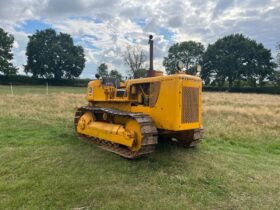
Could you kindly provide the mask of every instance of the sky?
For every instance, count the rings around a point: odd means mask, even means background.
[[[29,36],[37,30],[52,28],[59,32],[67,33],[72,36],[76,45],[80,45],[84,48],[86,57],[86,66],[80,78],[93,78],[98,65],[102,63],[107,63],[110,69],[117,69],[124,74],[128,71],[128,67],[124,65],[122,55],[128,45],[137,45],[143,48],[148,58],[148,34],[154,34],[155,70],[165,70],[162,65],[163,57],[167,55],[168,49],[173,43],[191,40],[202,42],[206,47],[224,36],[234,33],[241,33],[248,37],[264,44],[266,48],[271,49],[273,56],[276,56],[276,45],[280,40],[280,0],[164,0],[142,1],[124,0],[0,0],[0,27],[15,36],[15,42],[13,48],[14,57],[13,64],[19,68],[19,73],[23,73],[23,66],[26,62],[25,51]]]

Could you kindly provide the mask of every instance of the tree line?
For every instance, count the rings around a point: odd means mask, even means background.
[[[173,74],[176,70],[176,64],[179,59],[184,63],[186,72],[190,74],[197,74],[196,70],[198,65],[201,65],[202,69],[200,75],[206,85],[219,87],[248,86],[254,87],[258,86],[262,87],[267,82],[273,83],[276,85],[280,86],[280,73],[276,69],[278,64],[280,67],[280,44],[277,45],[278,53],[277,60],[273,60],[270,50],[265,48],[262,44],[255,41],[241,34],[233,34],[219,39],[214,43],[208,45],[206,49],[204,47],[200,42],[188,41],[174,44],[169,48],[167,57],[164,57],[163,65],[164,65],[168,74]]]
[[[280,73],[276,69],[280,64],[280,42],[277,46],[278,52],[277,57],[273,59],[270,50],[265,48],[262,44],[241,34],[233,34],[219,39],[215,43],[207,45],[206,49],[202,43],[193,41],[187,41],[173,44],[169,49],[166,57],[164,57],[163,63],[167,74],[174,74],[177,70],[177,64],[180,59],[184,65],[184,70],[189,74],[197,74],[197,66],[202,66],[200,75],[204,82],[207,86],[222,87],[244,86],[261,87],[267,82],[280,86]],[[67,79],[71,79],[79,77],[85,66],[85,57],[84,50],[81,46],[75,45],[73,39],[69,34],[63,33],[58,33],[52,29],[41,30],[37,30],[34,34],[28,37],[29,39],[26,50],[27,62],[24,66],[24,71],[30,74],[35,78],[59,79],[63,78]],[[146,76],[146,57],[143,49],[138,46],[128,46],[123,55],[123,61],[129,68],[128,75],[132,78],[138,78]],[[5,75],[9,75],[16,74],[18,70],[12,63],[13,55],[12,50],[14,37],[0,28],[0,72]],[[123,77],[119,71],[115,69],[109,70],[107,63],[102,63],[97,67],[97,72],[102,76],[113,76],[122,81]]]
[[[262,87],[267,83],[277,86],[280,86],[280,72],[276,70],[279,65],[280,67],[280,42],[277,46],[278,53],[276,59],[272,58],[271,50],[265,48],[262,43],[258,43],[254,40],[247,37],[241,34],[233,34],[219,39],[214,43],[208,45],[206,49],[202,43],[193,41],[188,41],[176,43],[169,47],[168,54],[164,59],[163,62],[167,74],[173,74],[179,71],[177,67],[178,61],[181,61],[184,65],[184,71],[188,74],[197,75],[198,65],[203,69],[199,73],[206,86],[221,87],[228,87],[228,88],[245,86],[250,87]],[[124,61],[130,68],[129,73],[133,78],[137,78],[145,76],[146,72],[144,64],[145,62],[145,55],[142,48],[129,46],[124,54]]]

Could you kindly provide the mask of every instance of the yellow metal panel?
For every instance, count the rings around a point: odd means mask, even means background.
[[[134,132],[127,131],[122,125],[116,124],[112,124],[104,122],[98,122],[94,121],[92,116],[91,113],[85,113],[80,119],[78,123],[77,132],[81,134],[85,134],[86,135],[91,136],[109,141],[120,144],[130,147],[132,147],[133,144],[136,137]]]
[[[176,128],[176,122],[178,117],[177,114],[177,107],[179,103],[178,92],[179,92],[178,85],[174,79],[169,79],[171,80],[166,80],[161,82],[159,94],[156,104],[152,108],[147,106],[132,106],[131,109],[132,112],[143,112],[150,115],[153,118],[154,122],[158,128],[168,128],[172,130]]]
[[[110,102],[102,101],[98,102],[100,101],[96,102],[94,102],[94,105],[98,107],[105,107],[119,110],[126,111],[131,111],[131,106],[130,102],[124,101],[116,101],[112,102],[111,100]]]
[[[176,131],[193,129],[201,127],[201,79],[195,79],[186,75],[174,75],[176,76],[169,77],[168,81],[165,77],[162,77],[161,86],[159,96],[156,105],[152,108],[144,106],[132,106],[131,109],[132,112],[143,112],[151,116],[153,119],[157,128]],[[198,106],[199,118],[198,122],[190,123],[182,123],[181,117],[182,115],[182,91],[183,87],[193,87],[199,89],[199,101]],[[159,79],[159,77],[157,77],[152,80]]]
[[[171,75],[167,75],[154,77],[151,77],[136,79],[126,81],[126,85],[130,86],[130,85],[134,84],[138,84],[148,82],[155,82],[160,81],[171,80],[176,79],[174,80],[181,79],[185,79],[197,81],[201,81],[202,80],[198,77],[190,75],[182,74],[175,74]]]
[[[99,80],[96,80],[89,82],[87,92],[87,100],[90,101],[106,101],[108,98],[108,94],[105,92],[108,92],[108,88],[106,91],[106,87],[102,86],[101,81]]]

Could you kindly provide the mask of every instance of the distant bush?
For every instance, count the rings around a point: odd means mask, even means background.
[[[87,86],[87,85],[90,80],[88,79],[58,79],[60,80],[52,79],[34,78],[29,76],[21,75],[0,75],[0,84],[3,85],[8,85],[12,83],[14,85],[45,85],[47,82],[49,85],[60,86],[72,86],[83,87]]]
[[[229,92],[246,93],[258,93],[275,94],[280,94],[280,87],[272,87],[274,86],[268,87],[233,87],[229,89],[228,87],[216,87],[204,86],[203,89],[203,91],[223,92]]]

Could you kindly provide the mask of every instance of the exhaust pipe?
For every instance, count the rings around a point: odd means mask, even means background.
[[[153,74],[153,35],[149,35],[149,39],[150,51],[150,64],[148,73],[148,77],[152,76]]]
[[[149,77],[162,76],[163,74],[163,72],[161,71],[155,71],[153,67],[153,42],[154,42],[153,39],[153,35],[149,35],[149,39],[150,51],[150,64],[149,69],[147,73],[147,77]]]

